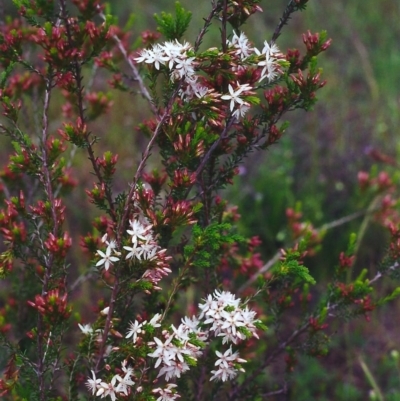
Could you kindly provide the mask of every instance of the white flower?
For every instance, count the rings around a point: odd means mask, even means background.
[[[228,311],[222,311],[222,316],[221,316],[224,321],[220,328],[223,330],[228,331],[226,332],[231,333],[235,336],[237,327],[243,327],[244,325],[243,318],[241,312],[241,310],[236,310],[231,312],[227,312]]]
[[[131,380],[132,370],[128,368],[128,369],[125,373],[124,378],[119,375],[115,376],[119,382],[118,386],[116,387],[116,391],[119,393],[123,393],[128,396],[128,386],[132,386],[136,383],[135,382]]]
[[[82,325],[78,323],[78,325],[80,329],[84,335],[89,335],[93,334],[93,327],[92,329],[91,324],[88,324]]]
[[[160,377],[165,374],[165,380],[168,381],[172,378],[180,378],[182,373],[186,372],[190,369],[186,362],[178,362],[173,360],[168,364],[170,365],[165,365],[161,368],[159,373],[157,377]]]
[[[192,316],[192,318],[186,317],[185,317],[181,319],[182,323],[187,330],[191,332],[197,333],[199,331],[199,327],[198,326],[200,322],[196,316]]]
[[[194,74],[194,67],[193,60],[196,58],[192,57],[191,58],[181,59],[177,60],[176,66],[176,70],[172,73],[174,78],[176,74],[179,78],[184,78],[193,76]]]
[[[257,329],[255,323],[260,321],[255,319],[256,313],[247,307],[243,308],[240,304],[241,300],[231,293],[226,291],[215,290],[213,295],[208,295],[203,304],[198,304],[201,311],[199,315],[199,320],[204,319],[203,324],[212,326],[207,330],[214,333],[215,336],[222,337],[223,344],[230,342],[236,344],[240,341],[246,339],[246,335],[237,328],[244,327],[250,331],[254,337],[258,338]],[[201,339],[201,334],[198,334],[198,338]]]
[[[159,339],[155,337],[154,336],[154,340],[157,345],[157,347],[153,353],[150,353],[147,355],[153,358],[158,358],[156,362],[155,367],[156,368],[163,362],[164,364],[168,364],[170,363],[171,355],[171,348],[170,344],[173,337],[174,336],[170,336],[164,343]]]
[[[242,60],[246,58],[251,54],[253,50],[250,44],[246,35],[242,32],[241,32],[239,37],[235,32],[232,38],[232,42],[231,43],[228,39],[227,43],[228,45],[233,47],[237,49],[238,50],[234,53],[238,55],[239,55]]]
[[[240,298],[236,298],[235,295],[228,291],[223,291],[215,290],[213,295],[215,299],[219,302],[221,302],[227,306],[232,306],[236,308],[239,306],[240,302]]]
[[[229,367],[227,369],[224,365],[217,370],[213,370],[210,372],[214,375],[210,378],[210,381],[215,380],[227,381],[228,379],[230,380],[236,377],[237,375],[237,370],[233,368]]]
[[[164,65],[165,63],[168,59],[163,53],[163,49],[160,45],[156,44],[157,45],[154,45],[152,49],[146,49],[141,51],[140,56],[140,57],[134,59],[138,62],[143,62],[150,64],[154,63],[155,68],[158,70],[160,69],[160,64]]]
[[[172,361],[176,359],[182,363],[184,362],[184,355],[187,355],[192,356],[192,351],[188,348],[185,347],[185,345],[181,347],[175,345],[171,343],[169,349],[169,360],[167,364],[170,364],[170,361]],[[186,341],[190,340],[189,339],[188,337]],[[176,330],[173,326],[171,327]]]
[[[202,319],[208,311],[214,307],[214,303],[216,302],[213,298],[211,294],[209,294],[205,300],[204,298],[205,303],[204,304],[200,304],[198,305],[201,311],[200,316],[199,314],[199,319]]]
[[[108,315],[109,311],[109,309],[111,308],[107,307],[100,311],[100,315],[101,314],[104,316]]]
[[[183,58],[186,58],[186,53],[191,47],[189,43],[185,42],[184,44],[180,44],[177,39],[175,42],[169,41],[171,42],[165,42],[162,46],[163,49],[168,62],[168,66],[171,71],[174,65],[175,64]]]
[[[139,334],[143,331],[142,330],[143,323],[139,323],[136,319],[135,322],[130,322],[130,324],[128,332],[125,338],[129,338],[132,337],[133,343],[136,343],[138,334]]]
[[[111,381],[110,383],[101,382],[98,387],[98,392],[97,390],[96,396],[102,396],[102,398],[106,397],[107,395],[110,396],[112,401],[116,401],[116,394],[117,390],[115,386],[116,382],[118,378],[117,376],[114,376]]]
[[[148,240],[148,236],[147,235],[152,226],[152,225],[145,226],[142,224],[137,220],[130,220],[130,228],[131,229],[127,230],[127,233],[132,236],[132,243],[137,243],[139,238],[140,239],[144,241]]]
[[[87,381],[86,385],[89,391],[91,391],[91,392],[93,396],[98,388],[98,387],[101,382],[101,379],[96,379],[95,372],[92,370],[91,369],[92,374],[92,378],[89,378]]]
[[[96,266],[100,266],[104,264],[104,267],[107,272],[109,268],[114,262],[120,261],[119,260],[119,258],[115,256],[111,256],[111,254],[112,248],[108,246],[105,253],[99,250],[97,250],[97,252],[102,258],[96,264]]]
[[[237,119],[240,119],[240,117],[244,117],[247,112],[250,108],[250,106],[246,103],[242,104],[233,112],[233,116]]]
[[[132,247],[126,246],[122,247],[126,250],[130,252],[126,254],[126,260],[130,259],[134,259],[135,256],[139,260],[142,252],[142,248],[140,247],[138,247],[138,243],[136,242],[135,241],[132,245]]]
[[[158,313],[153,316],[153,317],[149,322],[149,324],[156,328],[156,327],[160,327],[162,325],[158,323],[160,320],[162,316],[160,313]]]
[[[241,311],[242,315],[242,318],[245,326],[253,335],[255,337],[258,339],[259,337],[256,331],[257,329],[254,323],[259,322],[261,321],[257,319],[255,319],[256,313],[257,312],[251,311],[246,305],[246,308]]]
[[[199,340],[204,342],[208,340],[208,333],[202,329],[201,329],[199,325],[200,323],[199,319],[195,316],[192,316],[192,318],[186,317],[182,318],[182,324],[179,326],[182,326],[188,333],[192,333],[196,334],[196,335]]]
[[[146,243],[141,244],[141,256],[142,254],[144,260],[153,260],[156,256],[159,246],[153,243],[148,242],[144,242]]]
[[[244,100],[240,98],[240,96],[244,91],[248,91],[253,90],[251,86],[247,84],[239,85],[241,84],[237,83],[237,88],[235,91],[230,83],[228,87],[229,93],[230,94],[223,95],[222,94],[221,99],[226,100],[230,100],[230,109],[232,112],[235,107],[235,102],[239,105],[247,104]]]
[[[172,391],[173,388],[177,387],[177,385],[172,383],[168,383],[164,389],[160,388],[158,388],[151,391],[156,394],[158,394],[161,396],[156,400],[159,401],[173,401],[180,397],[181,396],[177,393]]]
[[[278,78],[280,74],[280,72],[278,69],[278,65],[275,63],[274,63],[267,68],[266,67],[264,68],[258,81],[259,82],[260,82],[266,78],[267,78],[268,82],[271,82]]]
[[[228,368],[233,366],[233,363],[237,362],[238,363],[242,363],[247,362],[247,361],[239,357],[239,356],[238,352],[232,353],[232,349],[231,346],[228,350],[227,349],[223,355],[220,351],[216,351],[216,355],[220,358],[215,362],[215,366],[218,366]]]
[[[262,53],[268,54],[272,56],[274,56],[280,53],[280,51],[277,45],[273,43],[271,46],[267,41],[264,41],[264,48],[262,49]]]
[[[185,78],[186,87],[183,88],[185,89],[180,89],[179,93],[181,97],[185,100],[190,100],[194,98],[195,95],[198,98],[202,98],[209,92],[209,88],[202,86],[197,80],[197,78],[194,74],[193,76],[189,76]]]
[[[256,64],[260,67],[263,67],[259,81],[260,82],[267,77],[269,83],[274,80],[280,75],[279,65],[275,56],[279,56],[280,52],[278,48],[275,44],[269,45],[267,41],[264,41],[264,47],[261,53],[256,47],[254,50],[257,55],[264,58]]]
[[[210,371],[214,374],[210,379],[210,381],[214,380],[218,380],[227,381],[228,379],[232,379],[236,376],[238,371],[244,372],[243,368],[236,369],[235,364],[245,363],[247,361],[241,358],[237,352],[233,353],[231,347],[223,353],[216,351],[216,355],[220,358],[215,362],[215,366],[218,366],[218,370]]]

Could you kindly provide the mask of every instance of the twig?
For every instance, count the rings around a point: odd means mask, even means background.
[[[52,86],[52,82],[51,71],[46,81],[46,87],[44,96],[44,100],[42,122],[42,135],[41,139],[42,165],[41,180],[49,202],[53,221],[52,233],[56,238],[59,230],[57,212],[55,206],[51,177],[48,162],[47,146],[46,145],[48,137],[48,113],[50,102]],[[42,314],[38,313],[37,330],[38,330],[37,337],[38,362],[37,371],[39,382],[39,393],[41,401],[45,401],[45,372],[43,352],[43,345],[44,335],[43,331],[44,325]],[[50,251],[48,258],[45,258],[45,272],[43,280],[41,295],[44,296],[47,294],[51,277],[53,264],[53,256]]]
[[[114,284],[109,305],[109,309],[104,326],[104,330],[103,330],[101,343],[95,368],[95,372],[99,372],[99,367],[104,355],[106,347],[108,335],[111,327],[111,322],[115,304],[117,296],[119,289],[119,280],[117,275]]]
[[[216,149],[218,147],[222,140],[226,138],[230,128],[231,128],[236,118],[232,117],[227,121],[227,123],[224,129],[219,138],[215,141],[206,154],[200,164],[195,173],[196,177],[198,177],[201,173],[208,161],[212,154]]]
[[[284,11],[284,12],[273,34],[271,41],[272,45],[274,43],[280,35],[282,29],[284,25],[286,25],[291,17],[291,14],[296,11],[296,9],[297,5],[295,0],[290,0]]]
[[[222,13],[222,24],[221,33],[222,49],[223,53],[226,53],[227,49],[227,4],[227,0],[224,0],[223,8]]]
[[[342,225],[352,221],[367,214],[371,213],[377,209],[374,208],[365,210],[359,211],[329,223],[322,225],[316,232],[320,233],[328,230]],[[248,287],[255,282],[260,275],[266,272],[276,264],[279,260],[281,256],[281,252],[279,251],[265,264],[246,282],[239,288],[238,293],[242,292]]]
[[[285,385],[282,389],[274,391],[269,392],[264,394],[262,394],[263,399],[271,397],[277,395],[283,394],[287,394],[287,386]]]
[[[308,319],[305,323],[298,328],[284,341],[279,344],[279,345],[260,366],[249,375],[241,384],[237,386],[231,391],[229,399],[234,400],[236,396],[240,394],[247,385],[253,382],[260,373],[275,360],[278,355],[285,350],[288,345],[289,345],[295,340],[309,328],[311,324],[311,319]],[[326,304],[327,314],[331,319],[337,315],[331,313],[341,305],[337,303],[330,305],[328,300]],[[380,279],[384,275],[378,273],[370,282],[370,284]],[[393,269],[400,265],[397,263],[390,268]],[[318,314],[314,314],[309,317],[316,317]]]
[[[247,385],[253,382],[258,375],[271,363],[272,363],[279,354],[286,349],[286,347],[290,344],[301,334],[310,326],[310,322],[306,322],[305,324],[296,330],[290,335],[286,341],[282,342],[260,366],[252,372],[249,376],[245,378],[243,382],[232,390],[229,396],[229,400],[234,400],[236,396],[240,394]]]
[[[221,4],[219,0],[216,5],[214,0],[213,3],[212,1],[213,7],[210,13],[207,18],[204,19],[205,22],[203,27],[199,33],[197,38],[196,39],[194,47],[194,51],[196,52],[199,48],[201,44],[203,38],[208,29],[211,24],[211,22],[214,17],[221,9]]]
[[[116,216],[110,188],[105,183],[99,167],[97,163],[97,157],[95,156],[92,144],[89,140],[90,133],[88,133],[86,139],[86,146],[88,154],[88,157],[92,165],[92,167],[98,180],[99,184],[104,185],[106,189],[105,194],[109,208],[110,216],[115,223],[116,221]],[[83,79],[81,72],[81,66],[77,56],[75,56],[73,64],[74,72],[74,76],[76,83],[78,108],[79,117],[83,125],[85,122],[83,92],[84,88],[82,83]],[[69,44],[73,49],[73,39],[65,0],[60,0],[61,17],[64,21]]]
[[[126,50],[121,41],[115,33],[111,36],[116,43],[119,50],[122,54],[125,60],[129,66],[132,72],[133,76],[133,80],[137,82],[139,86],[140,90],[139,90],[142,97],[146,99],[149,105],[152,112],[158,117],[158,110],[154,103],[152,98],[140,75],[138,70],[129,56]],[[100,16],[105,22],[106,18],[103,13],[99,13]]]

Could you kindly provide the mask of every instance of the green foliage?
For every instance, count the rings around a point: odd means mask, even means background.
[[[171,13],[161,12],[161,16],[155,14],[154,17],[158,25],[158,30],[165,36],[167,40],[172,40],[176,39],[179,40],[183,35],[187,29],[191,20],[192,14],[190,11],[186,11],[178,1],[175,4],[175,18]]]
[[[293,285],[297,285],[301,282],[312,284],[316,284],[315,280],[309,273],[308,268],[301,264],[299,260],[300,256],[299,252],[294,251],[287,254],[284,261],[281,261],[278,265],[274,270],[275,275],[279,279],[289,279]]]
[[[219,252],[222,246],[244,241],[242,237],[232,232],[232,225],[225,223],[213,223],[203,228],[198,225],[194,225],[192,229],[192,244],[184,246],[184,257],[186,261],[189,261],[192,266],[204,269],[209,268],[213,265],[215,266],[221,256]]]
[[[45,19],[45,21],[55,21],[55,1],[51,0],[37,0],[33,2],[29,0],[13,0],[13,3],[20,9],[24,9],[24,16],[29,23],[33,26],[41,26],[41,25],[37,16],[40,15],[40,17]]]
[[[5,86],[8,78],[10,77],[13,71],[14,67],[16,63],[14,62],[10,62],[4,71],[1,71],[0,76],[0,89],[4,89]],[[1,33],[0,36],[0,44],[2,40],[1,39]],[[0,57],[1,59],[1,54]]]
[[[378,300],[376,303],[377,306],[383,305],[398,298],[400,295],[400,287],[397,287],[388,295]]]

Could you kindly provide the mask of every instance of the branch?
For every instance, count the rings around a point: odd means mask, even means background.
[[[123,44],[116,34],[110,35],[116,43],[118,48],[122,54],[125,60],[129,66],[132,72],[133,76],[133,80],[137,82],[139,86],[140,90],[139,90],[142,97],[146,99],[149,104],[151,110],[153,114],[158,115],[158,110],[154,103],[152,98],[143,81],[140,75],[138,70],[132,60],[129,56]],[[105,22],[106,18],[103,13],[99,13],[100,16]]]
[[[320,233],[328,230],[342,225],[352,221],[367,214],[371,213],[377,209],[371,209],[369,208],[366,210],[359,211],[329,223],[322,225],[319,229],[315,230]],[[242,292],[248,287],[255,282],[260,275],[266,272],[276,264],[279,260],[281,256],[281,252],[279,250],[268,262],[259,269],[257,273],[256,273],[246,282],[239,288],[238,293]],[[301,238],[298,239],[301,240]]]
[[[50,103],[52,84],[51,71],[46,80],[46,86],[44,100],[42,122],[42,135],[41,139],[42,165],[43,166],[40,178],[44,187],[50,205],[53,222],[52,233],[56,238],[57,236],[59,228],[57,214],[55,207],[51,176],[48,163],[48,157],[46,144],[48,137],[48,112]],[[37,330],[38,330],[37,337],[38,359],[37,373],[39,381],[39,390],[40,400],[45,401],[45,368],[44,366],[46,351],[43,356],[43,350],[44,332],[43,334],[44,324],[42,314],[38,313]],[[43,280],[41,296],[45,296],[47,293],[49,288],[49,284],[52,272],[53,262],[53,256],[50,250],[47,258],[45,256],[45,272]]]
[[[201,44],[203,38],[208,29],[211,24],[211,22],[214,17],[221,9],[221,5],[219,1],[218,1],[216,5],[214,0],[213,3],[213,7],[210,13],[207,18],[204,19],[205,22],[203,27],[199,33],[196,39],[194,47],[194,51],[196,52],[199,48]]]
[[[86,146],[90,162],[100,185],[104,185],[106,189],[105,193],[110,212],[110,216],[115,223],[116,221],[116,216],[111,191],[108,185],[105,183],[97,162],[97,157],[95,156],[92,144],[89,140],[90,132],[86,136]],[[76,83],[78,107],[79,118],[81,119],[83,125],[85,122],[83,94],[84,87],[82,83],[83,79],[81,72],[81,66],[78,59],[75,55],[73,64],[74,72],[74,76]],[[68,14],[65,0],[60,0],[61,17],[64,21],[67,36],[70,47],[73,48],[74,46]]]
[[[287,346],[293,342],[300,334],[304,333],[309,326],[310,326],[310,322],[306,322],[305,324],[296,330],[283,342],[278,346],[264,362],[247,377],[244,380],[241,384],[237,386],[230,392],[229,399],[234,400],[236,396],[240,394],[247,385],[253,382],[256,378],[269,364],[273,362],[276,357],[283,351],[285,350]]]
[[[227,0],[224,0],[222,18],[221,38],[222,44],[221,42],[223,54],[224,53],[226,53],[227,49],[227,9],[228,5],[227,4]]]
[[[296,0],[290,0],[284,11],[282,16],[280,19],[279,23],[276,28],[273,34],[271,41],[271,43],[275,43],[276,39],[277,40],[281,33],[281,31],[284,25],[286,25],[291,17],[291,14],[295,12],[296,11],[298,6]]]
[[[261,372],[274,361],[277,356],[286,349],[286,347],[292,343],[295,340],[310,327],[311,323],[309,318],[304,324],[297,329],[271,353],[267,359],[255,370],[239,385],[234,388],[230,394],[229,400],[233,400],[235,396],[239,395],[248,384],[252,383]],[[329,304],[329,298],[326,302],[327,314],[331,319],[337,316],[336,314],[332,312],[340,306],[340,303]],[[378,272],[375,277],[368,281],[370,285],[376,282],[385,275],[380,272]],[[400,263],[396,262],[387,269],[393,271],[400,266]],[[309,317],[317,317],[319,313],[314,313]]]

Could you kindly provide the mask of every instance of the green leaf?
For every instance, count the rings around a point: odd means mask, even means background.
[[[167,40],[179,40],[187,29],[189,25],[192,16],[191,12],[184,9],[179,2],[175,2],[175,18],[169,13],[161,12],[161,16],[155,14],[154,17],[158,25],[157,30],[165,36]]]
[[[385,297],[379,300],[376,304],[377,305],[382,305],[395,299],[399,297],[400,295],[400,287],[397,287],[392,293]]]
[[[283,277],[289,277],[295,280],[299,280],[311,284],[315,284],[316,282],[314,278],[309,274],[308,268],[300,264],[295,258],[300,256],[296,253],[292,253],[285,261],[282,261],[275,271],[278,276]]]

